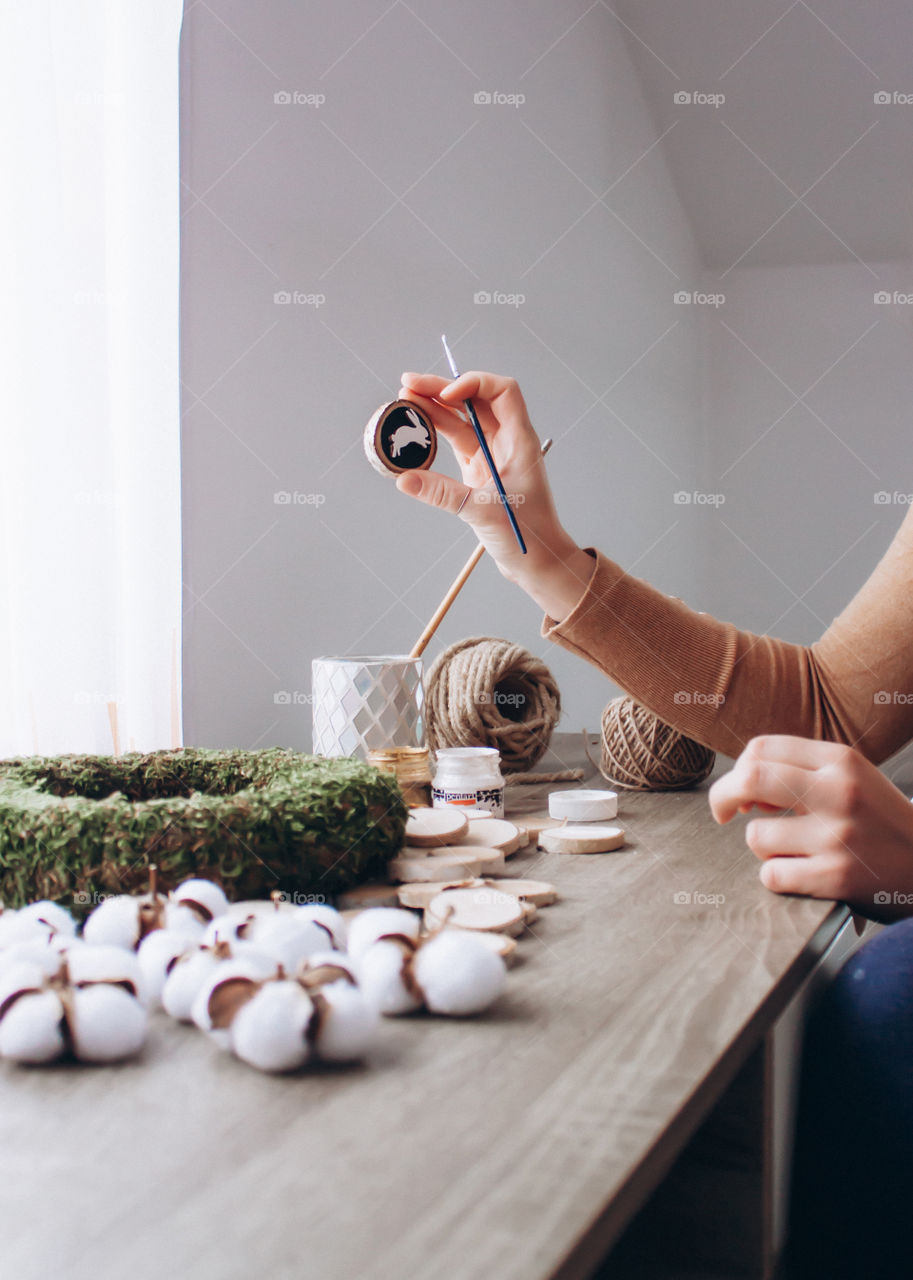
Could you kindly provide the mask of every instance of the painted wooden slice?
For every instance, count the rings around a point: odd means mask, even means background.
[[[437,451],[437,435],[433,423],[418,406],[406,400],[398,400],[380,407],[372,416],[365,429],[363,439],[366,456],[374,469],[382,474],[395,476],[411,470],[426,469],[432,465]]]

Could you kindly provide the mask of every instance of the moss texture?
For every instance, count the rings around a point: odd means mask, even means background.
[[[408,810],[395,779],[356,759],[312,756],[281,749],[249,751],[186,748],[179,750],[117,756],[71,755],[0,760],[0,902],[14,907],[42,897],[83,904],[97,895],[145,889],[150,862],[159,866],[161,887],[170,888],[191,875],[219,880],[231,898],[265,895],[275,890],[328,896],[380,873],[402,844]]]

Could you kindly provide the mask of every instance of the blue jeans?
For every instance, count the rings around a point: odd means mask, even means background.
[[[850,958],[825,993],[809,1019],[803,1055],[793,1180],[787,1274],[791,1280],[896,1280],[913,1276],[913,919],[906,919],[885,929]]]

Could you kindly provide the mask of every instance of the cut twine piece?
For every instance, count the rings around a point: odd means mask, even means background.
[[[600,765],[590,755],[588,736],[584,730],[584,744],[587,756],[607,781],[627,789],[649,791],[688,789],[703,781],[714,768],[715,753],[704,745],[680,733],[630,697],[620,697],[611,701],[603,711],[601,740],[602,756]]]
[[[425,711],[428,745],[433,749],[464,746],[488,746],[498,748],[504,772],[511,775],[528,769],[544,755],[560,713],[560,693],[546,665],[523,647],[502,639],[472,636],[447,647],[432,663],[425,681]],[[554,780],[541,775],[535,781]]]
[[[585,770],[578,768],[571,768],[552,772],[526,772],[509,774],[505,779],[505,786],[510,786],[583,780],[585,776]]]

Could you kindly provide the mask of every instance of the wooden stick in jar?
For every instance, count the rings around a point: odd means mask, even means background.
[[[410,652],[410,658],[416,658],[421,656],[437,629],[484,553],[485,547],[480,543],[475,549],[453,582],[424,630]],[[548,452],[552,445],[552,439],[548,438],[542,445],[541,452],[543,456]]]

